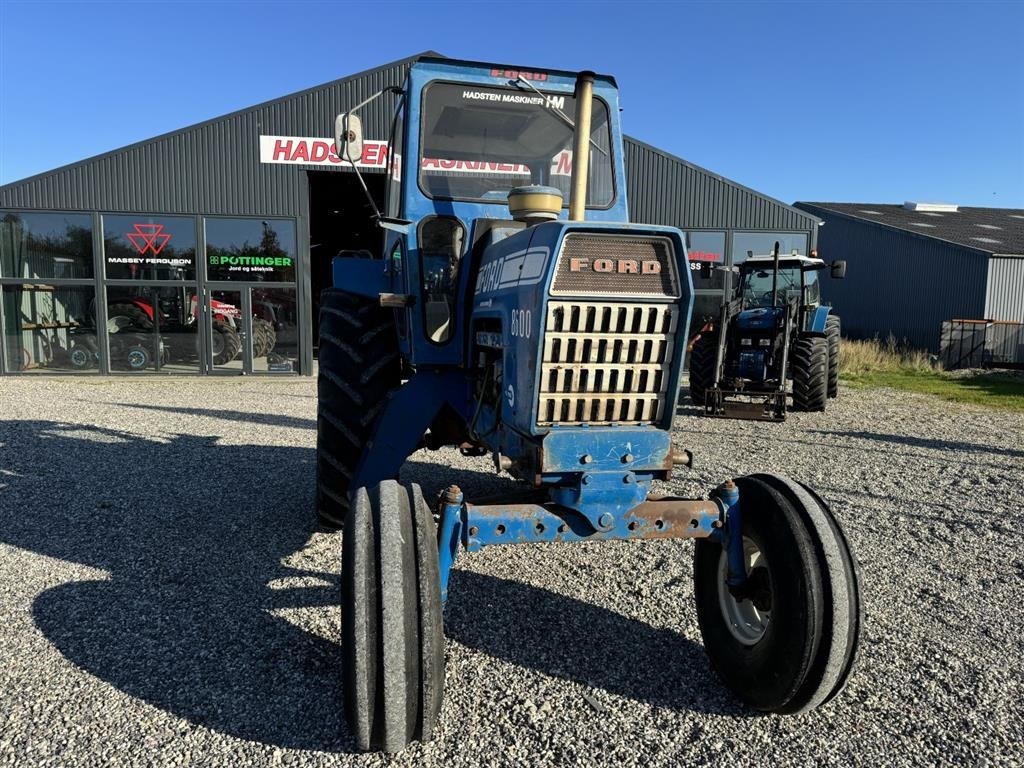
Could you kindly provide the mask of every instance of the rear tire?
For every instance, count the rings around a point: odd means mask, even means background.
[[[793,382],[793,401],[795,410],[818,412],[824,410],[827,398],[828,356],[828,343],[826,338],[814,336],[800,337],[794,346],[791,365]]]
[[[317,435],[317,512],[320,523],[328,528],[338,528],[343,524],[349,505],[350,484],[366,445],[373,433],[374,425],[390,394],[401,382],[401,367],[393,312],[380,307],[375,301],[336,289],[327,289],[322,293],[320,311]]]
[[[828,315],[826,322],[825,332],[828,345],[828,375],[827,398],[836,398],[838,394],[839,364],[841,337],[841,322],[839,317],[835,315]]]
[[[153,329],[153,322],[147,313],[136,304],[129,303],[113,303],[108,306],[108,322],[112,323],[117,326],[117,331],[124,329],[131,329],[149,331]]]
[[[750,707],[761,711],[790,714],[808,711],[828,702],[844,687],[854,667],[863,619],[858,566],[840,527],[826,505],[807,488],[784,477],[762,474],[738,478],[744,541],[762,590],[754,599],[735,600],[724,582],[725,549],[708,539],[697,540],[694,569],[698,621],[711,664],[727,687]]]
[[[354,495],[352,508],[346,519],[342,545],[342,610],[344,701],[347,722],[360,750],[402,751],[413,740],[430,740],[443,698],[444,670],[444,641],[436,528],[419,486],[388,480],[371,489],[360,488]]]
[[[213,333],[212,338],[213,364],[218,365],[223,365],[232,361],[237,357],[241,348],[241,339],[237,329],[225,322],[214,319],[212,329]]]
[[[276,332],[271,323],[261,318],[253,317],[252,321],[254,344],[254,357],[264,357],[273,351],[276,341]]]
[[[716,383],[714,380],[718,341],[717,333],[706,333],[701,335],[695,343],[690,355],[689,372],[690,396],[692,403],[700,407],[705,407],[705,392]]]

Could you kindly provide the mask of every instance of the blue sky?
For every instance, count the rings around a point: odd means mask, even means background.
[[[95,3],[0,0],[0,183],[5,183],[428,49],[455,57],[550,68],[591,69],[615,75],[621,88],[625,132],[781,200],[895,202],[913,199],[999,207],[1024,207],[1024,2],[787,3],[579,2],[362,3],[260,2]]]

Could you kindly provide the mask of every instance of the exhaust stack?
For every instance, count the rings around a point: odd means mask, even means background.
[[[575,127],[571,186],[568,218],[572,221],[583,221],[585,216],[586,197],[589,165],[589,152],[591,124],[593,85],[595,74],[589,71],[579,72],[575,92],[576,104]]]

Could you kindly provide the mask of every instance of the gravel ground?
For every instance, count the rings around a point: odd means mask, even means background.
[[[858,670],[841,696],[822,710],[799,717],[753,716],[721,689],[705,661],[693,608],[690,542],[646,542],[495,548],[459,560],[447,613],[447,694],[436,739],[395,756],[353,755],[340,712],[338,589],[340,538],[312,528],[316,387],[311,380],[23,378],[0,380],[0,765],[401,765],[406,766],[775,764],[1020,765],[1024,735],[1024,636],[1019,618],[1024,571],[1024,417],[887,391],[844,391],[825,415],[792,415],[784,425],[708,420],[683,407],[674,428],[678,444],[696,451],[698,466],[671,485],[679,492],[702,495],[727,476],[756,471],[778,471],[812,484],[835,507],[861,560],[868,617]],[[414,455],[403,473],[431,492],[456,479],[470,496],[509,486],[482,461],[444,451]]]

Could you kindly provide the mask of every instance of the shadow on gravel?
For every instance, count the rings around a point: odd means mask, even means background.
[[[0,540],[26,550],[108,571],[108,579],[65,583],[42,592],[33,604],[34,621],[46,637],[73,663],[124,692],[193,723],[245,739],[292,748],[347,752],[353,747],[343,724],[338,646],[332,640],[307,632],[270,613],[273,608],[337,605],[337,576],[301,569],[301,551],[313,529],[314,452],[309,448],[221,445],[216,437],[181,435],[162,443],[107,429],[48,421],[0,422]],[[271,581],[302,576],[310,586],[271,590]],[[300,567],[284,566],[280,560],[293,555]],[[338,631],[334,620],[323,631],[328,638]]]
[[[659,707],[742,717],[754,715],[727,694],[712,671],[702,646],[673,631],[658,628],[594,605],[530,585],[473,572],[453,571],[445,623],[446,635],[465,645],[514,664]]]
[[[307,419],[277,414],[226,410],[162,406],[131,403],[113,403],[112,405],[121,407],[194,416],[207,417],[247,423],[290,428],[315,430],[317,426],[315,419]],[[275,393],[274,397],[280,396]]]
[[[1012,458],[1024,458],[1024,451],[988,445],[936,439],[921,438],[905,435],[859,431],[809,430],[814,433],[823,435],[843,437],[889,443],[933,450],[944,450],[954,452],[966,452],[990,454],[994,456],[1006,456]]]
[[[342,715],[337,616],[338,575],[303,567],[303,549],[313,531],[314,451],[309,448],[220,444],[218,436],[178,435],[163,441],[94,426],[48,421],[0,421],[0,541],[39,554],[105,571],[107,577],[64,583],[41,592],[32,604],[35,623],[47,639],[72,663],[129,695],[192,723],[251,741],[298,749],[345,752],[353,748]],[[511,581],[460,571],[454,574],[447,630],[456,641],[514,663],[662,707],[743,714],[719,689],[700,647],[681,636],[567,597]],[[408,463],[402,474],[432,494],[445,485],[448,468],[417,461]],[[481,472],[459,471],[455,475],[470,493],[515,488],[509,479]],[[326,636],[311,633],[271,613],[277,609],[330,607],[330,616],[309,621]]]

